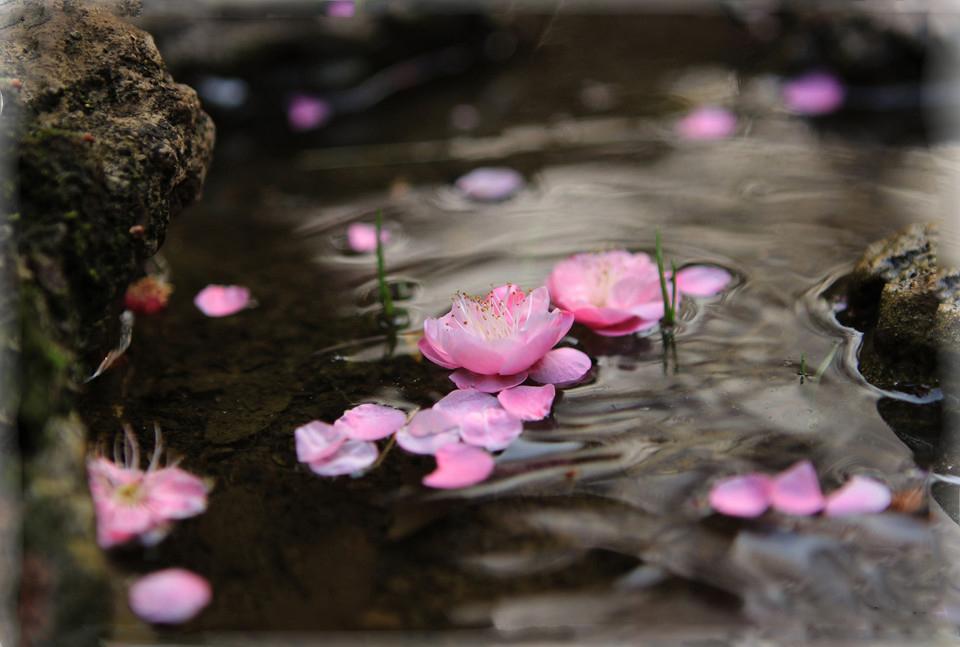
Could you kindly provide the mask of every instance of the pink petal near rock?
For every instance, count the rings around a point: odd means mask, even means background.
[[[828,496],[825,508],[825,515],[833,517],[864,514],[882,512],[890,505],[892,498],[891,492],[886,485],[868,477],[854,475],[845,485]]]
[[[530,378],[542,384],[568,385],[579,381],[590,369],[592,364],[590,359],[584,352],[571,348],[558,348],[550,351],[536,364],[530,369]]]
[[[459,369],[450,374],[450,378],[459,389],[471,389],[487,393],[495,393],[515,386],[522,383],[527,377],[527,373],[523,372],[513,375],[483,375],[474,373],[465,369]]]
[[[460,438],[460,433],[456,418],[444,411],[435,408],[418,411],[410,421],[408,425],[398,431],[396,436],[397,444],[406,451],[417,454],[433,454],[440,448],[446,445],[459,442]]]
[[[322,99],[305,95],[294,95],[287,105],[287,114],[289,126],[295,131],[304,131],[314,129],[322,126],[328,122],[332,116],[333,112],[332,108],[328,102]]]
[[[362,404],[346,411],[333,425],[346,436],[355,440],[373,441],[388,437],[401,428],[406,422],[406,414],[402,411],[391,407],[374,404]]]
[[[685,268],[678,271],[676,279],[677,289],[684,294],[697,297],[708,297],[716,295],[725,289],[732,279],[731,273],[721,268],[712,266],[699,265]]]
[[[371,253],[376,251],[377,247],[377,243],[376,226],[366,223],[361,223],[357,222],[349,225],[347,229],[347,239],[350,249],[355,252],[362,253]],[[381,229],[380,240],[381,244],[385,245],[389,243],[391,239],[391,235],[389,231],[385,229]]]
[[[348,440],[340,446],[336,452],[324,458],[308,462],[310,469],[315,473],[322,476],[337,476],[357,473],[371,466],[376,460],[378,456],[377,446],[372,442],[353,440]]]
[[[460,435],[463,441],[468,444],[485,448],[489,451],[498,451],[506,448],[522,433],[523,425],[521,420],[499,407],[495,407],[467,414],[460,422]]]
[[[173,568],[154,572],[139,579],[130,587],[128,597],[129,605],[135,614],[147,622],[161,624],[177,624],[186,622],[196,615],[211,602],[212,594],[209,582],[202,577],[185,569]]]
[[[677,122],[676,129],[679,136],[685,139],[696,140],[714,140],[726,138],[733,134],[736,129],[737,119],[730,111],[717,107],[702,107],[692,112]]]
[[[717,482],[710,491],[709,500],[711,507],[718,512],[730,516],[751,518],[756,517],[764,513],[770,505],[770,494],[772,483],[770,477],[762,474],[748,474],[728,478]]]
[[[806,516],[815,514],[823,509],[825,502],[816,472],[811,462],[805,460],[799,462],[773,479],[770,494],[771,503],[775,509],[786,514],[793,515]]]
[[[497,399],[503,408],[512,415],[524,421],[532,421],[541,420],[549,415],[555,397],[556,389],[552,383],[541,387],[531,386],[517,386],[500,392]]]
[[[494,202],[506,200],[516,194],[524,185],[523,175],[514,170],[502,167],[477,168],[456,180],[456,188],[470,199],[483,202]]]
[[[830,113],[841,107],[845,100],[846,90],[837,77],[826,73],[812,73],[788,81],[783,88],[783,97],[787,108],[798,114],[815,116]]]
[[[195,296],[194,303],[207,317],[224,317],[234,314],[251,306],[251,294],[247,287],[233,285],[208,285]]]
[[[483,481],[491,474],[494,468],[494,461],[491,455],[482,449],[461,443],[447,444],[436,451],[437,468],[423,478],[423,484],[429,487],[441,489],[454,489],[470,486]]]
[[[325,459],[337,452],[347,439],[347,435],[344,431],[324,422],[315,420],[295,429],[295,442],[298,461],[307,463]]]

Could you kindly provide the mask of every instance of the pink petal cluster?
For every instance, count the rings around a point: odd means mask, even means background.
[[[351,250],[358,253],[368,253],[375,252],[377,248],[377,241],[376,226],[366,223],[360,223],[358,222],[349,224],[347,231],[347,238],[348,244]],[[391,239],[391,233],[383,228],[380,235],[380,240],[381,244],[385,245],[389,243]]]
[[[808,516],[822,512],[828,516],[845,516],[881,512],[889,506],[892,497],[889,488],[876,480],[862,476],[854,476],[839,489],[825,497],[821,490],[815,469],[809,461],[802,461],[776,476],[754,473],[726,478],[713,485],[709,496],[710,506],[724,515],[750,518],[759,516],[771,507],[784,514],[799,516]]]
[[[334,476],[357,473],[371,466],[376,460],[379,454],[375,441],[392,435],[406,423],[406,413],[391,407],[368,403],[349,409],[332,424],[316,420],[297,428],[294,433],[298,460],[308,465],[312,471],[321,476]]]
[[[290,128],[295,131],[305,131],[318,128],[326,124],[334,114],[330,103],[320,98],[299,94],[292,97],[287,106],[287,117]]]
[[[172,285],[159,277],[148,275],[129,285],[125,293],[124,300],[125,308],[139,314],[154,314],[166,308],[173,289]]]
[[[155,543],[165,536],[172,521],[192,517],[205,511],[209,489],[204,480],[175,466],[159,467],[162,444],[158,429],[154,456],[147,470],[140,469],[138,448],[131,430],[126,429],[125,460],[113,462],[103,457],[93,457],[88,460],[88,478],[96,517],[98,542],[101,547],[108,548],[138,537],[145,543]]]
[[[805,75],[786,82],[783,87],[783,99],[789,110],[802,115],[809,115],[813,116],[827,114],[835,111],[841,107],[846,97],[846,90],[838,78],[830,74],[819,72]]]
[[[128,600],[130,607],[138,617],[148,622],[160,624],[178,624],[190,620],[209,604],[212,598],[210,583],[202,577],[188,570],[177,568],[171,568],[146,575],[136,581],[129,589]]]
[[[482,167],[474,170],[460,177],[456,182],[457,189],[468,198],[480,202],[497,202],[509,199],[523,188],[524,184],[523,176],[513,169],[501,167]]]
[[[460,389],[471,388],[492,393],[521,384],[528,376],[541,383],[572,382],[582,377],[590,369],[590,360],[585,354],[574,349],[552,349],[568,332],[573,322],[573,314],[559,309],[550,310],[550,295],[545,287],[536,288],[527,294],[515,285],[508,284],[498,287],[482,298],[460,294],[455,297],[451,311],[439,318],[428,318],[424,324],[424,336],[418,344],[424,356],[444,368],[459,369],[450,377]]]
[[[709,106],[700,108],[690,113],[678,121],[676,125],[677,134],[682,138],[692,140],[714,140],[727,138],[735,132],[737,124],[736,116],[728,110],[717,107]]]
[[[659,274],[655,263],[645,254],[618,250],[609,252],[577,254],[558,263],[553,269],[547,281],[547,286],[554,302],[560,307],[571,312],[577,321],[606,336],[621,336],[654,327],[664,315],[664,306]],[[676,279],[678,295],[705,296],[717,294],[728,285],[732,277],[725,269],[711,266],[691,266],[678,271]],[[672,290],[672,282],[668,276],[668,290]]]
[[[253,306],[253,302],[249,289],[243,286],[229,285],[208,285],[195,296],[194,301],[195,306],[208,317],[223,317],[231,315]]]

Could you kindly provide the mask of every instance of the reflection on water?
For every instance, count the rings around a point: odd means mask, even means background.
[[[805,626],[862,637],[933,625],[943,583],[929,528],[922,519],[892,513],[849,519],[771,517],[745,523],[711,517],[704,501],[712,477],[749,470],[779,471],[801,457],[813,460],[828,490],[854,472],[875,475],[899,491],[921,483],[913,454],[877,413],[882,393],[860,380],[854,366],[858,335],[834,322],[830,305],[817,297],[875,240],[907,221],[933,217],[934,158],[922,150],[888,150],[817,135],[808,125],[762,103],[764,79],[744,79],[737,95],[749,106],[744,136],[710,144],[677,141],[671,127],[677,113],[639,119],[628,114],[525,124],[483,140],[436,138],[429,125],[416,124],[411,132],[429,142],[301,151],[278,159],[224,160],[211,176],[205,201],[173,227],[166,249],[176,287],[169,312],[139,322],[128,363],[96,383],[84,407],[92,429],[112,434],[118,413],[144,431],[156,420],[187,468],[217,479],[207,514],[185,522],[159,547],[116,554],[118,597],[125,574],[178,564],[211,578],[216,599],[185,631],[443,630],[456,627],[610,641],[659,632],[722,636],[752,621],[782,636],[804,637]],[[568,339],[596,360],[591,380],[563,391],[549,420],[528,425],[522,440],[500,456],[492,479],[468,490],[438,493],[419,487],[432,461],[394,449],[376,471],[361,479],[320,480],[295,462],[292,429],[310,419],[334,420],[348,406],[370,400],[403,407],[428,406],[453,387],[445,373],[416,354],[416,334],[425,318],[446,311],[456,290],[480,293],[508,280],[529,288],[542,284],[554,263],[573,252],[621,248],[651,252],[658,227],[669,259],[720,264],[736,274],[736,284],[719,298],[684,301],[674,355],[666,354],[660,336],[604,338],[576,325]],[[392,235],[386,265],[408,322],[393,343],[378,323],[373,256],[346,252],[346,224],[371,221],[379,209]],[[448,181],[482,161],[520,168],[529,183],[515,198],[500,204],[472,204],[453,190]],[[248,284],[260,305],[231,318],[206,320],[190,303],[191,296],[208,282]],[[801,354],[814,368],[839,344],[842,349],[817,383],[797,378]],[[661,106],[684,102],[682,77],[648,95]],[[114,631],[131,639],[144,630],[123,610]],[[726,88],[732,73],[693,70]]]

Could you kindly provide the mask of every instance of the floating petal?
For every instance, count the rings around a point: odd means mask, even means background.
[[[314,473],[323,476],[334,476],[352,474],[364,470],[373,464],[378,456],[377,446],[372,442],[353,440],[348,440],[340,446],[335,453],[325,458],[309,462],[309,466]]]
[[[834,112],[843,105],[846,97],[846,90],[838,78],[830,74],[824,73],[812,73],[788,81],[783,88],[783,94],[784,102],[790,110],[798,114],[815,116]]]
[[[762,474],[749,474],[727,478],[718,482],[710,490],[709,500],[711,507],[718,512],[730,516],[752,518],[763,514],[770,505],[771,478]]]
[[[458,369],[451,374],[450,378],[459,389],[473,389],[487,393],[495,393],[521,384],[527,377],[527,373],[523,372],[512,375],[482,375],[463,369]]]
[[[348,437],[355,440],[373,441],[388,437],[401,428],[406,422],[406,414],[402,411],[391,407],[374,404],[363,404],[348,410],[333,425],[339,429]]]
[[[371,253],[376,251],[377,247],[377,241],[376,226],[366,223],[351,223],[347,229],[347,238],[349,246],[354,252],[363,253]],[[381,244],[385,245],[389,243],[391,239],[391,233],[387,230],[381,228],[380,240]]]
[[[523,425],[521,420],[500,407],[496,407],[468,414],[460,420],[460,435],[464,442],[476,446],[482,447],[490,451],[498,451],[506,448],[522,433]]]
[[[231,315],[250,307],[252,303],[250,291],[247,287],[232,285],[208,285],[195,296],[194,303],[204,314],[210,317],[223,317]]]
[[[458,442],[460,438],[459,429],[456,418],[441,410],[433,409],[426,409],[417,412],[407,426],[398,431],[396,437],[399,446],[409,452],[419,454],[434,454],[439,448],[449,444]]]
[[[293,131],[304,131],[318,128],[326,124],[334,114],[330,103],[320,98],[304,95],[295,95],[290,101],[287,108],[288,123]]]
[[[465,487],[484,481],[492,473],[494,466],[494,461],[491,455],[482,449],[461,443],[455,443],[439,448],[436,453],[437,468],[433,472],[424,477],[423,484],[429,487],[441,489],[453,489]]]
[[[213,595],[209,582],[202,577],[188,570],[176,568],[154,572],[139,579],[130,587],[128,599],[130,607],[138,617],[148,622],[162,624],[178,624],[190,620],[209,604]]]
[[[529,421],[541,420],[549,415],[555,396],[556,390],[554,384],[547,384],[543,386],[517,386],[500,392],[497,399],[503,408],[514,416],[522,420]]]
[[[590,370],[592,364],[590,359],[584,352],[571,348],[558,348],[550,351],[536,364],[531,368],[530,377],[541,384],[567,385],[577,382]]]
[[[487,167],[476,169],[458,179],[456,183],[457,189],[470,199],[483,202],[496,202],[508,199],[517,193],[524,185],[523,176],[515,170],[501,167]]]
[[[677,272],[677,287],[679,291],[687,295],[698,297],[710,297],[722,292],[732,280],[731,273],[719,267],[702,265],[686,267]]]
[[[796,464],[773,479],[770,495],[771,503],[775,509],[786,514],[804,516],[815,514],[823,509],[825,502],[814,467],[811,462],[805,460]]]
[[[678,135],[684,139],[695,140],[715,140],[729,137],[735,132],[737,124],[736,116],[728,110],[717,107],[703,107],[694,111],[678,121],[676,128]]]
[[[295,439],[298,462],[310,462],[322,460],[337,452],[347,439],[345,431],[322,421],[313,421],[295,429]]]
[[[883,512],[890,504],[892,497],[890,489],[886,485],[868,477],[855,475],[842,487],[828,496],[824,513],[828,516],[835,517]]]

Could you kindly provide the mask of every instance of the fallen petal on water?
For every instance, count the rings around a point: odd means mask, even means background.
[[[453,489],[465,487],[482,482],[493,472],[494,462],[492,456],[483,449],[460,443],[446,445],[437,450],[436,454],[437,468],[423,479],[423,484],[429,487],[441,489]]]
[[[868,477],[855,475],[839,489],[827,497],[824,513],[828,516],[834,517],[882,512],[890,505],[892,497],[890,490],[886,485]]]
[[[184,569],[173,568],[154,572],[139,579],[130,587],[128,599],[130,607],[139,617],[148,622],[162,624],[179,624],[191,619],[211,602],[212,594],[209,582],[201,576]]]
[[[815,514],[823,509],[825,502],[816,472],[811,462],[805,460],[799,462],[773,479],[770,495],[772,505],[777,510],[786,514],[804,516]]]
[[[555,397],[556,389],[552,383],[544,386],[518,386],[501,391],[496,398],[505,410],[514,416],[522,420],[529,421],[541,420],[549,415]]]

